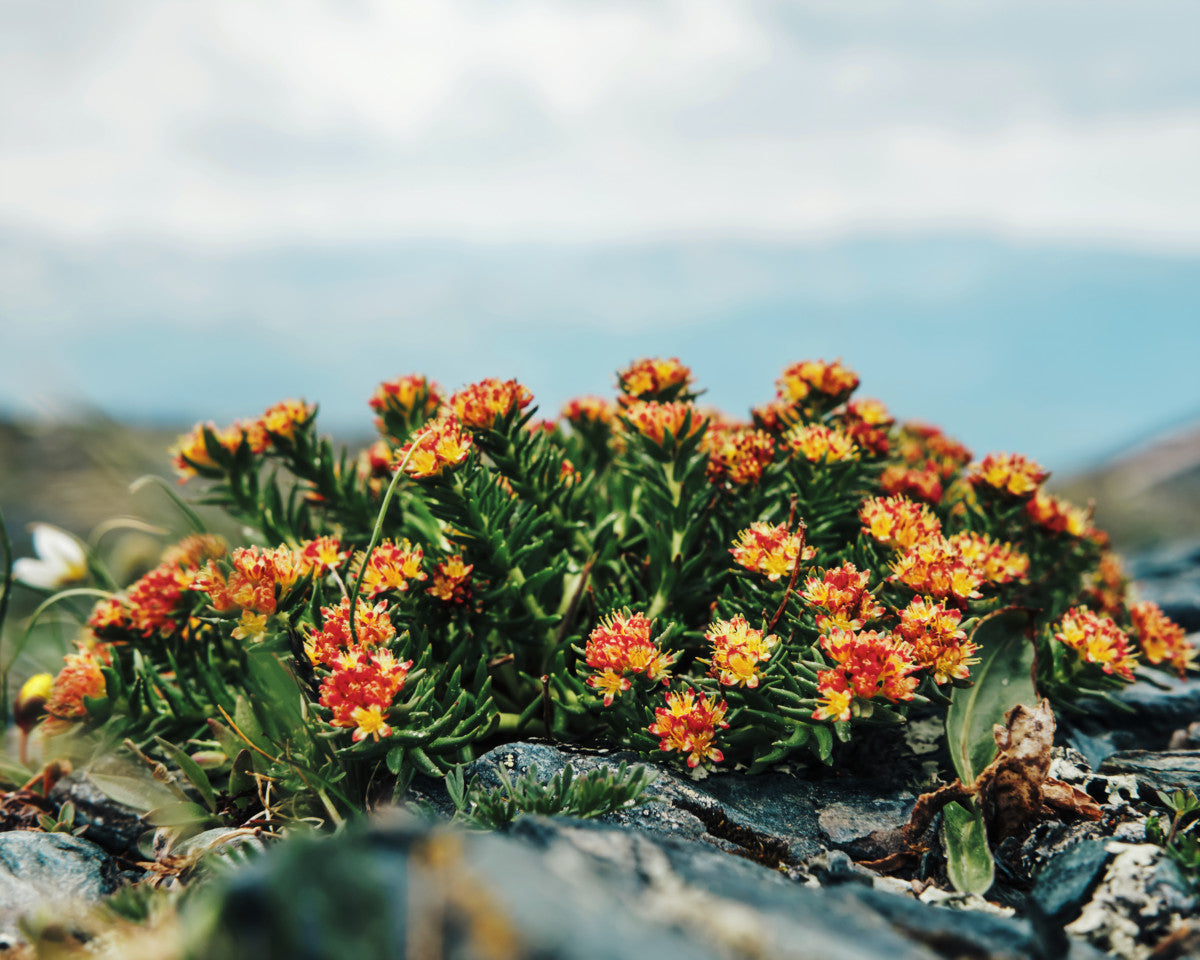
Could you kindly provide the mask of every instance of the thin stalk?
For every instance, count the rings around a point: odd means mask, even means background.
[[[6,618],[13,581],[13,560],[11,543],[2,512],[0,512],[0,542],[4,550],[4,571],[3,584],[0,588],[0,639],[3,639],[3,629]],[[0,674],[0,720],[6,721],[8,713],[8,675],[11,662]]]
[[[396,488],[408,461],[417,446],[433,429],[426,430],[410,442],[408,451],[396,469],[393,477],[385,493],[373,530],[371,539],[365,552],[363,560],[350,597],[349,614],[349,624],[351,643],[357,645],[356,617],[355,616],[357,600],[360,594],[362,577],[371,557],[381,538],[383,522]]]

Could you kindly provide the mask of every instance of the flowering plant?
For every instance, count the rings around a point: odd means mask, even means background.
[[[860,379],[839,362],[796,362],[781,373],[775,398],[739,422],[697,405],[691,371],[676,359],[641,360],[619,373],[616,399],[584,397],[567,404],[557,421],[535,421],[531,392],[515,380],[487,379],[450,394],[420,374],[382,384],[371,397],[380,439],[357,455],[338,450],[316,431],[316,407],[291,399],[233,426],[199,425],[172,450],[181,481],[201,483],[199,504],[220,507],[244,529],[250,543],[234,548],[207,531],[193,508],[178,501],[194,530],[164,553],[157,568],[97,601],[42,710],[49,731],[92,731],[108,744],[123,739],[184,769],[213,813],[243,816],[270,783],[275,812],[341,818],[386,794],[401,794],[414,772],[439,776],[500,740],[533,735],[570,740],[596,739],[674,758],[694,769],[743,766],[752,772],[805,755],[832,763],[836,744],[865,727],[901,723],[911,709],[945,710],[972,751],[992,726],[961,701],[977,682],[999,692],[986,720],[1012,706],[1001,693],[1007,677],[1031,675],[1038,691],[1062,706],[1106,695],[1147,663],[1188,671],[1196,656],[1180,630],[1152,604],[1129,604],[1118,563],[1089,513],[1045,492],[1046,471],[1018,454],[992,454],[979,459],[934,426],[895,423],[881,401],[853,398]]]

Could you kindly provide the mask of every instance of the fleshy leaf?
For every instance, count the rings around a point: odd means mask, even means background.
[[[1026,611],[1011,609],[997,612],[983,619],[972,633],[972,641],[979,645],[980,664],[972,671],[973,686],[955,690],[946,717],[947,741],[956,771],[964,784],[971,784],[996,755],[996,746],[993,731],[995,725],[1004,723],[1005,713],[1018,703],[1036,707],[1039,701],[1032,679],[1034,646],[1025,633],[1030,621]]]
[[[952,884],[958,892],[983,896],[992,885],[994,878],[994,862],[988,843],[985,824],[979,811],[974,806],[969,810],[956,802],[951,802],[943,808],[943,837],[947,860],[947,873]]]

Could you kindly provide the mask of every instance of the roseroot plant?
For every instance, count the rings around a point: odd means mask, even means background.
[[[775,397],[742,422],[698,405],[690,370],[674,358],[637,361],[619,373],[617,398],[585,397],[569,402],[556,421],[535,420],[531,392],[514,380],[487,379],[450,394],[416,373],[381,385],[371,398],[380,438],[357,456],[317,433],[315,406],[288,399],[247,423],[199,425],[173,448],[180,479],[201,484],[198,503],[223,508],[246,532],[247,544],[230,548],[183,505],[195,530],[165,552],[158,568],[97,602],[44,703],[46,732],[91,731],[178,764],[160,745],[169,742],[208,778],[224,811],[269,804],[273,816],[340,818],[404,789],[414,773],[439,776],[500,741],[531,736],[603,743],[670,757],[691,770],[761,768],[807,758],[833,763],[836,744],[872,727],[901,723],[912,709],[945,712],[964,784],[992,760],[992,727],[1019,698],[1073,709],[1134,679],[1141,662],[1187,672],[1196,658],[1181,629],[1152,604],[1130,604],[1119,565],[1089,513],[1045,492],[1046,471],[1018,454],[990,454],[980,459],[934,426],[895,423],[881,401],[854,398],[860,379],[839,362],[800,361],[782,371]]]

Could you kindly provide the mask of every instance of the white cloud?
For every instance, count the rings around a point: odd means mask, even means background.
[[[22,225],[67,236],[152,235],[228,242],[418,236],[577,241],[686,233],[817,236],[881,226],[901,229],[970,224],[1020,237],[1054,237],[1160,246],[1200,247],[1200,69],[1185,47],[1200,19],[1169,3],[905,5],[905,15],[877,3],[781,4],[720,0],[515,0],[366,0],[141,4],[130,0],[96,0],[71,19],[56,7],[18,0],[0,11],[0,88],[17,93],[0,101],[0,226]]]

